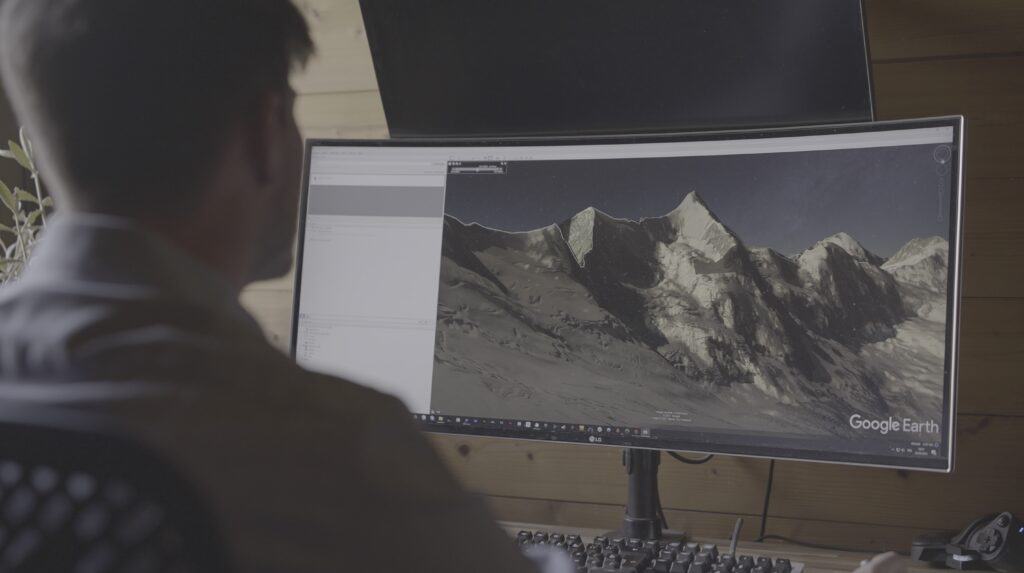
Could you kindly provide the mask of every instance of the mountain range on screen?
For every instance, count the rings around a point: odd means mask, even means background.
[[[691,192],[667,215],[635,221],[616,218],[590,207],[567,220],[526,232],[505,232],[445,216],[432,409],[483,416],[646,427],[658,423],[838,436],[854,435],[847,421],[852,414],[941,420],[945,344],[947,241],[937,236],[913,239],[887,260],[875,255],[845,232],[826,237],[795,256],[749,246],[712,213],[697,193]]]

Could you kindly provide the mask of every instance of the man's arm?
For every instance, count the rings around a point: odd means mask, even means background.
[[[495,522],[480,500],[471,496],[463,490],[420,431],[414,426],[411,413],[396,399],[388,397],[378,417],[368,423],[358,459],[353,464],[366,477],[368,492],[380,505],[382,523],[394,534],[395,546],[402,549],[389,555],[382,564],[381,571],[401,570],[435,572],[486,571],[490,573],[523,573],[537,571],[514,545],[511,539]]]

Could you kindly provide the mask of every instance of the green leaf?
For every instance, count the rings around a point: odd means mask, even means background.
[[[2,223],[0,223],[0,232],[5,232],[16,235],[17,233],[15,229],[9,226]]]
[[[31,194],[26,191],[16,187],[14,191],[16,198],[24,202],[28,202],[38,204],[39,202],[38,198]]]
[[[8,159],[15,159],[15,157],[13,153],[7,150],[1,149],[0,150],[0,157]]]
[[[14,156],[14,158],[22,167],[31,172],[35,172],[35,169],[29,157],[18,143],[9,140],[8,143],[10,151]]]
[[[54,206],[54,202],[52,198],[53,197],[44,197],[41,203],[41,207],[46,208],[53,208]]]
[[[43,211],[41,210],[36,210],[29,214],[26,220],[29,225],[35,225],[38,218],[42,215]]]
[[[17,209],[17,201],[14,195],[7,186],[7,185],[0,181],[0,201],[14,213]]]

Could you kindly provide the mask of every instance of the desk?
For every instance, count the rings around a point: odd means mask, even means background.
[[[862,561],[873,557],[871,553],[833,551],[808,548],[785,543],[739,541],[737,553],[768,556],[774,559],[781,557],[804,563],[806,573],[850,573],[859,566]],[[521,530],[555,532],[580,535],[588,542],[597,535],[606,535],[609,531],[590,528],[575,528],[568,526],[555,526],[531,523],[501,522],[501,526],[513,537]],[[935,573],[936,570],[922,564],[914,562],[907,557],[901,557],[906,563],[908,573]],[[686,539],[703,543],[714,543],[722,550],[729,547],[729,540],[693,536]]]

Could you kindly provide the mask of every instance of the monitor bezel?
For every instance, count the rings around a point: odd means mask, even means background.
[[[596,433],[563,433],[557,430],[541,433],[536,430],[468,427],[452,423],[425,425],[422,429],[430,433],[534,440],[547,442],[676,451],[798,461],[829,463],[895,469],[950,473],[955,467],[956,414],[962,271],[965,134],[965,118],[961,116],[944,116],[930,118],[746,130],[735,130],[623,135],[583,135],[579,136],[433,139],[306,139],[302,179],[298,235],[294,282],[290,351],[292,359],[296,357],[309,184],[312,150],[316,147],[464,147],[541,146],[686,142],[860,133],[936,127],[952,127],[956,161],[951,161],[950,227],[947,284],[946,361],[944,371],[945,406],[943,410],[945,433],[943,437],[944,458],[919,458],[777,448],[766,446],[724,446],[720,444],[662,440],[601,434],[602,441],[598,444],[590,440]]]

